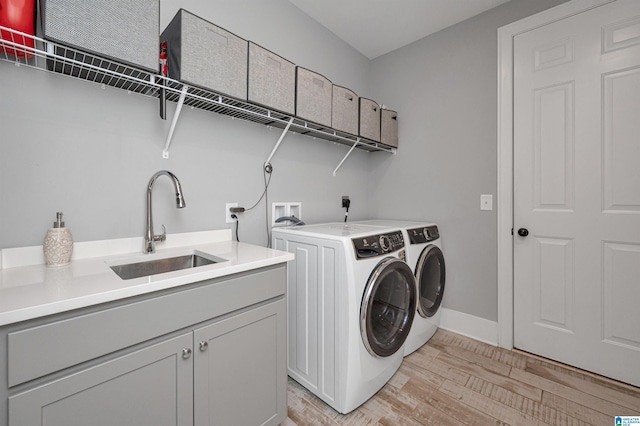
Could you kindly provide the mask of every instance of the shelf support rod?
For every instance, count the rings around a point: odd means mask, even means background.
[[[270,165],[270,162],[272,158],[275,154],[285,136],[294,120],[294,117],[291,117],[279,138],[276,144],[264,164],[265,166]]]
[[[184,85],[180,95],[178,103],[172,121],[162,154],[164,159],[169,159],[169,150],[172,140],[176,125],[182,109],[187,92],[189,87],[186,85]]]
[[[344,157],[337,166],[333,172],[333,176],[335,177],[337,173],[337,172],[345,161],[351,154],[356,147],[360,144],[360,139],[359,137]]]

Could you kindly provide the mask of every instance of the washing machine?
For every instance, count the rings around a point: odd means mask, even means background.
[[[404,344],[415,316],[417,299],[415,279],[412,269],[405,261],[406,252],[403,232],[399,229],[391,231],[370,225],[332,223],[326,224],[274,228],[272,232],[272,246],[277,249],[294,253],[296,258],[287,265],[288,337],[288,375],[339,412],[345,414],[358,407],[385,385],[401,365],[404,354]]]
[[[405,344],[405,356],[410,354],[425,344],[435,333],[440,323],[442,298],[444,294],[446,275],[445,259],[442,250],[442,242],[437,224],[433,223],[390,220],[369,220],[365,221],[355,222],[366,226],[379,226],[383,228],[402,228],[406,240],[407,262],[413,269],[416,281],[418,302],[415,318]]]

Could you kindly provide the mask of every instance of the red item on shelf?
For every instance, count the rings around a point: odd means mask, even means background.
[[[35,36],[35,0],[0,0],[0,26],[6,27],[27,34],[31,36]],[[4,43],[6,41],[22,45],[31,48],[35,47],[34,38],[25,36],[4,30],[0,30],[0,37]],[[33,54],[25,49],[14,49],[3,43],[0,46],[0,51],[14,56],[31,58]]]
[[[160,67],[160,71],[161,75],[166,76],[164,77],[168,76],[168,70],[167,49],[167,41],[163,41],[160,45],[160,53],[159,57]]]

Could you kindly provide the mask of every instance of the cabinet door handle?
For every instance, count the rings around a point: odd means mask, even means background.
[[[202,341],[199,343],[199,347],[200,351],[204,352],[205,351],[208,349],[208,342],[206,341]]]
[[[182,355],[183,359],[187,359],[191,357],[192,352],[191,348],[184,348],[182,351]]]

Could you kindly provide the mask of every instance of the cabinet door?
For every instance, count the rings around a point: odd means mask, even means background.
[[[194,331],[194,346],[196,347],[194,357],[194,392],[195,426],[224,425],[277,425],[285,419],[287,414],[286,391],[287,382],[286,363],[286,303],[284,298]]]
[[[106,362],[13,396],[9,398],[9,425],[88,426],[129,425],[133,426],[186,425],[193,424],[193,357],[183,358],[183,348],[192,349],[192,334],[188,333]]]

